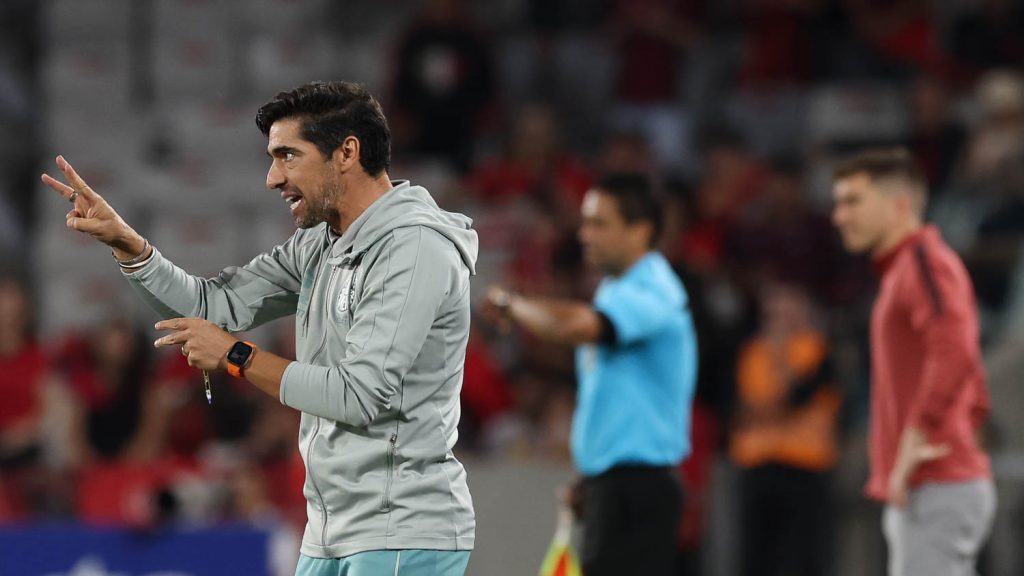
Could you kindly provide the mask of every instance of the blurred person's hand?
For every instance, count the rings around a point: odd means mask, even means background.
[[[889,480],[888,500],[891,505],[898,507],[905,507],[908,502],[908,487],[909,479],[920,464],[939,459],[949,454],[950,449],[948,445],[929,444],[925,434],[919,429],[912,427],[907,427],[901,436],[896,462]]]
[[[558,496],[562,506],[566,507],[572,514],[574,519],[581,519],[585,511],[585,488],[582,478],[578,478],[569,484],[559,487],[558,492]]]
[[[485,320],[492,324],[497,326],[502,333],[506,333],[510,331],[512,327],[512,319],[510,315],[510,309],[513,297],[513,294],[502,286],[495,285],[489,288],[483,303],[482,312]]]
[[[214,324],[200,318],[178,318],[158,322],[155,326],[156,331],[173,330],[174,332],[156,340],[153,345],[158,348],[180,346],[182,354],[186,356],[189,366],[204,370],[224,370],[227,366],[227,355],[232,346],[238,341],[235,337]]]
[[[131,228],[103,198],[89,187],[68,162],[61,155],[56,160],[57,165],[70,185],[62,183],[48,174],[43,174],[41,178],[43,182],[73,204],[73,209],[66,214],[67,227],[89,235],[112,248],[115,258],[122,261],[132,259],[142,255],[148,248],[145,239]]]

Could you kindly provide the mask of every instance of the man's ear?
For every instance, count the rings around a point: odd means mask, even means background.
[[[900,211],[906,214],[918,214],[918,209],[917,202],[913,195],[913,193],[905,191],[901,191],[895,195],[894,200]]]
[[[629,226],[630,232],[636,239],[638,243],[642,243],[646,249],[647,248],[652,247],[653,242],[654,228],[653,224],[645,220],[641,220],[634,223]]]
[[[335,163],[340,172],[345,172],[356,166],[359,166],[359,161],[361,149],[360,142],[355,136],[347,136],[334,151],[331,161]]]

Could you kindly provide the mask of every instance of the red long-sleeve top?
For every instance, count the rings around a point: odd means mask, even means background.
[[[902,432],[908,425],[922,429],[931,444],[947,444],[951,450],[947,456],[920,465],[908,481],[910,489],[928,482],[959,482],[992,477],[989,459],[977,442],[976,433],[989,413],[989,398],[979,344],[979,324],[973,287],[962,261],[943,240],[935,227],[926,226],[874,261],[881,278],[880,290],[872,311],[871,326],[872,379],[869,442],[870,477],[865,490],[868,496],[881,501],[888,500],[888,480],[894,466]]]

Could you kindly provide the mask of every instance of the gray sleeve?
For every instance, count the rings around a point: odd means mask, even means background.
[[[274,319],[294,313],[301,284],[301,260],[297,236],[293,236],[287,242],[255,258],[243,267],[227,267],[216,277],[207,279],[191,275],[165,258],[154,248],[154,260],[138,271],[124,274],[135,291],[161,318],[194,317],[203,318],[232,332],[244,331]]]
[[[363,289],[354,309],[352,325],[347,334],[345,359],[338,366],[326,367],[292,362],[281,379],[280,402],[301,411],[358,427],[368,426],[382,411],[390,410],[390,401],[417,357],[453,285],[454,274],[462,263],[454,246],[435,231],[422,227],[397,229],[366,272]]]

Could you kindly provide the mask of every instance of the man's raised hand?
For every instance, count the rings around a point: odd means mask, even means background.
[[[66,214],[66,225],[70,228],[89,235],[112,248],[115,256],[118,260],[127,260],[138,256],[146,247],[145,240],[127,224],[103,198],[89,187],[68,162],[61,156],[57,156],[56,163],[68,184],[62,182],[44,173],[41,181],[73,204],[73,209]]]

